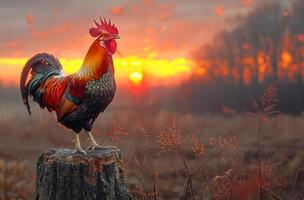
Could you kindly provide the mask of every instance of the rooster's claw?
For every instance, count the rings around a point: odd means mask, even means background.
[[[81,149],[75,149],[73,153],[73,154],[77,154],[77,153],[85,155],[87,154],[85,150]]]

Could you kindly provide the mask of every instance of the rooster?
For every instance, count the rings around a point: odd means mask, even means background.
[[[114,98],[116,87],[114,75],[114,68],[112,56],[117,51],[117,46],[116,39],[119,39],[118,30],[115,25],[105,19],[100,18],[100,22],[94,21],[96,26],[92,26],[89,30],[89,34],[96,39],[90,47],[86,55],[83,63],[80,69],[76,73],[66,76],[64,75],[61,64],[57,58],[50,54],[46,53],[41,53],[36,55],[29,59],[23,68],[20,80],[20,90],[23,101],[30,115],[31,111],[28,99],[30,95],[35,103],[36,101],[42,109],[46,108],[50,112],[56,112],[57,121],[65,127],[74,131],[74,137],[76,152],[87,154],[80,144],[79,133],[83,130],[88,135],[90,142],[88,149],[103,148],[107,148],[98,144],[94,138],[91,132],[94,123],[99,114],[105,111],[105,110]]]

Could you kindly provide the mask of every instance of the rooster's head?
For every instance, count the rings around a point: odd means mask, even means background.
[[[99,23],[95,20],[94,20],[96,27],[91,27],[89,30],[90,35],[94,37],[98,37],[100,46],[104,48],[109,55],[113,55],[116,52],[117,48],[117,44],[115,40],[120,38],[120,36],[118,34],[118,29],[114,26],[116,25],[112,24],[110,20],[107,22],[105,18],[100,18],[100,23]]]

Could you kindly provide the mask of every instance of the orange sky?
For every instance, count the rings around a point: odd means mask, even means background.
[[[239,17],[247,12],[258,2],[263,0],[177,0],[173,1],[149,0],[128,0],[110,1],[90,0],[85,3],[81,0],[51,1],[43,1],[29,0],[25,1],[11,0],[2,0],[0,4],[0,79],[7,84],[18,82],[21,68],[28,58],[39,52],[48,52],[61,59],[63,65],[68,74],[76,71],[81,64],[88,48],[94,39],[88,35],[88,30],[93,24],[93,19],[102,16],[109,18],[116,24],[122,38],[118,43],[118,52],[114,57],[116,64],[116,74],[120,82],[129,82],[129,75],[136,71],[144,74],[143,79],[148,79],[151,84],[158,84],[177,83],[190,75],[193,64],[191,60],[191,52],[210,40],[213,34],[222,29],[229,29],[236,25]]]
[[[144,59],[136,57],[127,57],[123,58],[118,58],[114,59],[115,73],[116,78],[118,83],[124,85],[130,83],[139,84],[142,80],[152,86],[167,85],[175,85],[186,79],[191,75],[193,63],[189,60],[184,58],[177,58],[172,60],[158,59]],[[0,58],[0,68],[5,70],[1,70],[0,78],[5,85],[17,85],[19,82],[20,74],[23,66],[26,62],[28,58]],[[82,64],[83,60],[79,58],[71,59],[63,58],[59,59],[63,66],[65,74],[70,74],[76,72]]]

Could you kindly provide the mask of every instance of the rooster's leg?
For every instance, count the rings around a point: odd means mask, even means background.
[[[76,151],[75,149],[76,154],[78,152],[84,154],[86,154],[85,150],[83,149],[80,143],[80,141],[79,134],[75,133],[74,135],[75,139],[74,139]]]
[[[111,146],[107,146],[99,145],[94,138],[91,132],[89,131],[85,131],[88,135],[89,136],[89,140],[90,144],[87,149],[92,149],[90,150],[99,149],[114,148],[116,147]]]

